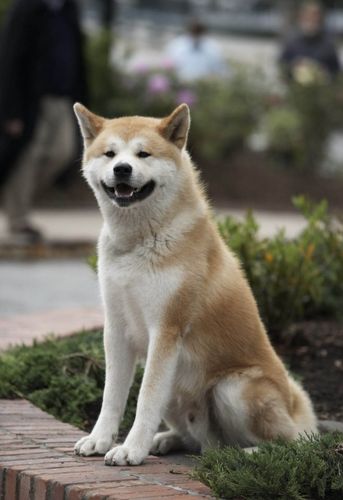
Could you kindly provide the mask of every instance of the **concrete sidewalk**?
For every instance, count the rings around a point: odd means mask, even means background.
[[[32,221],[37,227],[41,229],[47,240],[60,241],[96,241],[101,227],[102,221],[101,216],[99,211],[94,209],[81,209],[65,210],[37,210],[32,213]],[[8,237],[6,229],[6,221],[3,212],[0,212],[0,244],[4,244],[8,241]]]
[[[30,344],[34,339],[41,340],[47,334],[65,335],[84,329],[92,329],[102,325],[103,319],[96,276],[84,259],[14,260],[0,260],[0,349],[4,349],[10,345],[21,343]],[[33,221],[45,233],[47,240],[53,243],[64,242],[88,242],[95,244],[101,225],[101,216],[97,210],[79,209],[77,210],[42,210],[34,212]],[[261,212],[254,213],[261,227],[261,236],[269,236],[275,233],[277,229],[284,227],[288,236],[293,238],[304,226],[304,219],[296,214]],[[6,245],[7,238],[5,220],[0,213],[0,245]],[[238,210],[220,209],[217,211],[219,218],[229,213],[239,218],[243,218],[244,212]]]
[[[33,212],[32,217],[33,222],[39,227],[46,236],[47,240],[64,241],[96,241],[101,227],[102,221],[100,213],[97,209],[76,209],[72,210],[37,210]],[[303,228],[305,224],[304,218],[298,214],[285,212],[271,212],[258,210],[253,212],[256,218],[261,227],[261,236],[272,236],[279,228],[284,227],[288,236],[293,237],[299,233]],[[232,215],[241,219],[246,214],[244,210],[225,208],[221,207],[215,210],[219,217],[227,215]],[[5,242],[9,239],[6,233],[6,223],[4,214],[0,211],[0,244]]]
[[[102,325],[103,321],[96,274],[90,268],[86,262],[75,260],[44,260],[31,262],[0,261],[0,349],[4,349],[10,345],[23,343],[30,344],[33,339],[42,340],[46,334],[65,335],[85,329],[97,328]]]

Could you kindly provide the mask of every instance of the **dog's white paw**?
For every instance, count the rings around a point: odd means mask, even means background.
[[[82,438],[77,442],[74,448],[74,453],[78,455],[86,456],[95,455],[104,455],[109,449],[110,451],[113,441],[113,437],[96,436],[91,434]]]
[[[147,455],[141,448],[137,447],[128,446],[122,445],[118,445],[111,449],[105,456],[105,465],[137,465],[141,464]]]
[[[153,444],[151,448],[150,453],[154,455],[164,455],[168,453],[173,450],[182,448],[182,441],[180,436],[176,433],[169,431],[161,432],[156,434],[153,440]]]

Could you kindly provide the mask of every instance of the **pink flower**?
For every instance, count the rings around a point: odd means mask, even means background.
[[[178,93],[176,97],[176,103],[178,104],[185,103],[191,106],[195,104],[197,100],[196,94],[192,91],[188,89],[183,89],[178,92]]]
[[[165,93],[169,91],[170,89],[170,82],[169,80],[165,75],[161,74],[154,74],[156,75],[152,75],[148,81],[148,91],[152,94],[156,94]]]
[[[140,62],[136,62],[133,67],[133,71],[139,74],[145,74],[149,72],[150,70],[150,66],[146,63],[142,61],[138,61]]]
[[[161,68],[163,68],[165,70],[171,70],[175,69],[175,64],[171,59],[165,58],[167,59],[162,60],[160,64]]]

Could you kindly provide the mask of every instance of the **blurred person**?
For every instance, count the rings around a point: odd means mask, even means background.
[[[206,26],[198,21],[192,21],[189,26],[187,33],[178,37],[169,43],[166,49],[166,55],[178,74],[179,78],[185,81],[192,81],[212,76],[223,75],[227,69],[220,48],[216,42],[208,37]]]
[[[323,9],[319,3],[311,1],[302,3],[298,13],[298,26],[297,33],[287,41],[281,51],[280,62],[285,73],[286,79],[298,81],[305,81],[315,78],[323,80],[333,79],[340,72],[340,64],[337,50],[332,40],[325,29],[325,18]]]
[[[79,24],[77,8],[74,0],[15,0],[9,10],[4,23],[0,52],[0,176],[3,186],[3,203],[10,234],[17,242],[31,243],[38,241],[42,238],[41,232],[30,223],[29,216],[36,188],[48,188],[65,166],[74,159],[77,151],[77,139],[72,112],[72,102],[76,100],[86,101],[85,75],[82,48],[82,37]]]

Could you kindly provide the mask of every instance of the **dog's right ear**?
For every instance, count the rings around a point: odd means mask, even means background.
[[[163,137],[176,145],[180,150],[184,147],[187,141],[187,138],[190,125],[190,112],[187,104],[180,104],[172,113],[172,114],[162,120],[159,126],[159,130]]]
[[[75,103],[73,108],[78,121],[85,145],[89,146],[99,133],[102,129],[105,121],[105,119],[89,111],[86,107],[79,103]]]

